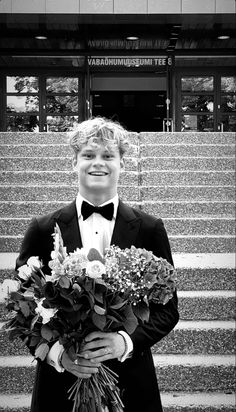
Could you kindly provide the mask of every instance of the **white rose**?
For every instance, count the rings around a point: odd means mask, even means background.
[[[27,265],[24,265],[18,268],[18,275],[21,279],[26,280],[27,280],[31,277],[32,273],[32,269]]]
[[[5,279],[2,284],[0,288],[0,301],[2,302],[10,296],[8,295],[12,292],[16,292],[19,290],[20,286],[20,282],[16,280],[9,279]]]
[[[42,264],[40,260],[39,261],[39,257],[33,256],[31,257],[27,260],[27,264],[31,269],[31,270],[35,271],[36,269],[36,271],[42,268]]]
[[[88,276],[95,279],[100,278],[103,276],[101,275],[105,273],[105,267],[100,261],[96,260],[92,261],[87,262],[86,271],[87,276]]]
[[[43,302],[45,299],[44,297],[37,302],[37,306],[35,310],[35,312],[39,314],[42,318],[42,323],[44,324],[48,323],[53,316],[54,316],[57,311],[57,309],[53,308],[46,308],[42,306]]]

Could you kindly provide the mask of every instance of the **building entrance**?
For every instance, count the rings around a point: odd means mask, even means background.
[[[166,106],[165,102],[166,98],[166,91],[160,91],[100,91],[98,92],[92,93],[92,115],[95,116],[99,115],[119,121],[126,128],[131,131],[139,132],[144,131],[162,131],[163,127],[163,120],[166,116]]]

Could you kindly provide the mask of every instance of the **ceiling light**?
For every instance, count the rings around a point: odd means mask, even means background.
[[[46,40],[47,38],[48,37],[41,35],[37,35],[39,36],[35,36],[35,39],[40,40]]]
[[[134,41],[139,39],[139,37],[135,36],[130,36],[126,37],[126,40],[129,40]]]
[[[228,35],[219,35],[217,38],[220,40],[225,40],[230,38],[230,36]]]

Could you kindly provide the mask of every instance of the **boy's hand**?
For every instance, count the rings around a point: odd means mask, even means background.
[[[124,353],[126,348],[124,338],[120,334],[116,333],[93,332],[86,336],[85,341],[82,352],[79,354],[86,359],[90,360],[93,365],[110,359],[116,358],[120,358]]]
[[[69,352],[64,351],[62,356],[61,363],[64,369],[76,376],[80,378],[90,378],[92,374],[97,373],[101,364],[98,362],[92,362],[88,359],[86,359],[80,356],[78,358],[74,353],[73,355]]]

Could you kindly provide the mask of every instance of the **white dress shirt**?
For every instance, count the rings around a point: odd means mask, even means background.
[[[98,213],[94,213],[84,220],[81,214],[81,208],[83,201],[92,204],[85,199],[78,193],[76,200],[76,206],[81,237],[83,247],[87,250],[94,248],[98,250],[102,256],[104,255],[105,249],[109,247],[111,242],[112,235],[114,228],[118,205],[118,195],[108,201],[98,206],[104,206],[109,203],[114,203],[114,211],[112,220],[108,220]]]
[[[114,211],[112,220],[108,220],[98,213],[94,213],[84,220],[81,214],[82,201],[92,204],[85,199],[78,193],[76,200],[76,206],[81,237],[83,248],[89,251],[89,249],[94,248],[98,250],[102,256],[106,250],[110,245],[115,223],[119,201],[118,194],[113,198],[98,206],[104,206],[107,204],[112,202],[114,205]],[[50,350],[47,356],[47,362],[55,368],[59,373],[64,371],[60,364],[60,360],[64,349],[60,342],[56,342]],[[118,359],[122,362],[129,358],[133,348],[133,344],[129,335],[123,331],[117,332],[123,337],[125,344],[125,353]]]

